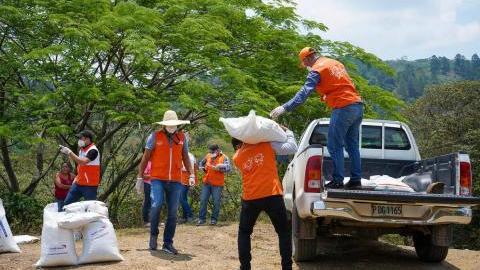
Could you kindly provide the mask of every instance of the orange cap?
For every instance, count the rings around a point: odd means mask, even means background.
[[[313,48],[309,47],[306,47],[302,49],[299,53],[299,58],[302,63],[304,59],[310,55],[316,52],[315,51]]]

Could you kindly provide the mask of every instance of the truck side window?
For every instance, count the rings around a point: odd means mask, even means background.
[[[408,137],[404,130],[400,128],[386,127],[385,128],[385,149],[398,150],[409,150],[411,147]]]
[[[322,125],[317,125],[314,129],[310,138],[309,143],[310,145],[315,144],[320,144],[324,146],[328,145],[327,144],[328,128],[328,124],[324,124]]]
[[[363,125],[362,128],[362,143],[361,147],[363,148],[370,149],[382,149],[382,127],[380,126],[371,126]]]

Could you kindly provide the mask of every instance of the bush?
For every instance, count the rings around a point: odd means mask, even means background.
[[[43,207],[41,203],[34,198],[18,193],[0,193],[1,198],[2,198],[8,221],[14,235],[23,234],[36,234],[40,232],[43,220]]]

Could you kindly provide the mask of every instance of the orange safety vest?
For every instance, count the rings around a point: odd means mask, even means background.
[[[167,135],[163,130],[155,132],[155,145],[152,151],[150,160],[151,162],[151,181],[155,180],[174,181],[180,182],[182,177],[183,155],[183,150],[185,139],[184,133],[180,131],[174,134],[172,145],[170,145]]]
[[[187,170],[185,166],[183,166],[182,171],[182,176],[181,183],[186,186],[189,186],[189,179],[190,175]],[[197,183],[197,177],[198,167],[195,161],[195,156],[194,158],[193,154],[189,153],[189,158],[194,170],[195,180],[195,186]]]
[[[321,57],[315,63],[312,67],[312,70],[318,72],[320,75],[320,81],[316,87],[317,92],[320,96],[322,101],[325,101],[328,106],[333,109],[345,107],[354,103],[361,102],[361,98],[347,72],[343,64],[333,59]]]
[[[251,144],[244,144],[234,155],[233,160],[236,166],[240,171],[242,178],[242,184],[243,188],[242,197],[243,200],[254,200],[276,195],[283,195],[283,190],[278,175],[274,150],[269,142],[263,142],[265,143]]]
[[[87,158],[87,153],[91,150],[97,150],[98,154],[95,159],[83,165],[77,165],[77,179],[76,184],[82,186],[92,186],[97,187],[100,182],[100,153],[97,147],[93,143],[88,146],[80,149],[79,154],[79,158]]]
[[[223,172],[214,170],[213,171],[212,166],[217,166],[215,165],[223,164],[225,159],[225,155],[221,152],[214,160],[212,157],[210,153],[206,155],[206,161],[205,168],[206,172],[203,178],[203,183],[212,185],[213,186],[224,186],[225,181],[225,177]]]

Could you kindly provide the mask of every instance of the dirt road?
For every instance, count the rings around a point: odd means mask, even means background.
[[[125,258],[124,262],[87,265],[78,267],[60,268],[58,269],[106,269],[110,270],[125,269],[132,270],[203,269],[207,270],[238,269],[237,248],[236,244],[237,224],[215,227],[197,227],[189,225],[181,225],[177,227],[175,243],[181,254],[176,256],[168,255],[160,251],[151,252],[146,249],[147,245],[148,233],[147,229],[133,229],[117,231],[121,252]],[[408,247],[400,247],[378,242],[355,242],[342,240],[332,243],[336,251],[318,257],[316,262],[295,264],[294,269],[310,270],[347,269],[384,269],[391,270],[400,269],[404,270],[437,269],[480,269],[480,251],[457,250],[451,249],[446,261],[440,264],[429,264],[420,262],[417,258],[413,249]],[[280,258],[278,252],[277,242],[273,228],[270,224],[257,224],[254,233],[252,245],[253,251],[253,269],[266,270],[280,270]],[[19,254],[0,254],[0,270],[23,269],[33,269],[33,265],[39,257],[40,251],[40,243],[21,246],[23,253]]]

